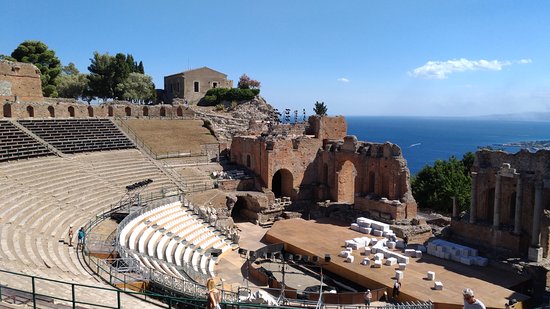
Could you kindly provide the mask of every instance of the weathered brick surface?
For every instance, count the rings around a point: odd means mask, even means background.
[[[23,102],[28,101],[40,101],[43,99],[41,86],[40,71],[37,67],[32,64],[0,60],[0,102],[11,101],[19,101]]]
[[[244,166],[255,172],[262,180],[262,185],[283,196],[289,196],[294,200],[308,200],[319,201],[330,200],[343,203],[359,203],[364,209],[379,213],[390,214],[395,220],[416,217],[416,205],[410,189],[410,174],[399,147],[391,143],[381,144],[360,142],[353,136],[345,136],[346,125],[344,117],[320,117],[312,116],[309,121],[310,126],[304,129],[301,135],[296,135],[296,126],[291,126],[285,135],[279,126],[275,134],[260,136],[245,136],[234,138],[231,147],[231,161]],[[386,198],[389,202],[378,202],[382,198]]]
[[[145,118],[151,117],[155,118],[164,117],[168,118],[189,117],[193,117],[194,113],[187,108],[181,105],[161,105],[147,106],[115,102],[111,104],[93,105],[92,106],[71,100],[61,99],[49,99],[45,102],[21,102],[17,103],[11,102],[4,102],[0,118],[13,118],[17,119],[26,118],[61,118],[114,117],[122,117]]]

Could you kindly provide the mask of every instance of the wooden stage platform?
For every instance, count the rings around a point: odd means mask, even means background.
[[[431,301],[436,304],[436,308],[462,308],[463,304],[462,292],[464,288],[471,288],[479,299],[484,302],[487,308],[504,308],[504,304],[512,297],[520,301],[528,300],[528,296],[513,291],[508,289],[522,283],[526,279],[515,275],[488,267],[470,266],[424,254],[421,258],[412,258],[406,268],[402,282],[400,301],[411,300]],[[321,221],[309,221],[301,219],[291,219],[276,222],[270,230],[265,234],[265,241],[272,243],[284,243],[287,251],[297,254],[324,257],[326,253],[331,254],[331,262],[323,267],[329,271],[368,288],[374,289],[393,286],[396,267],[383,265],[382,268],[373,268],[359,264],[364,256],[360,255],[358,251],[354,252],[355,259],[354,263],[345,263],[344,258],[337,256],[343,249],[344,241],[358,237],[368,236],[352,230],[346,225],[340,225],[335,221],[329,219]],[[426,280],[427,271],[435,271],[436,281],[443,282],[443,290],[433,290],[434,281]]]

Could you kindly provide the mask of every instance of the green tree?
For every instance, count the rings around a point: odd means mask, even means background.
[[[444,212],[452,212],[452,197],[456,197],[460,210],[465,210],[469,207],[471,184],[470,170],[473,164],[474,154],[470,152],[464,155],[462,161],[453,156],[448,160],[437,160],[433,166],[426,165],[412,180],[411,184],[413,194],[420,208],[428,208]]]
[[[77,99],[83,97],[83,96],[88,84],[88,79],[85,74],[81,74],[74,64],[75,63],[69,63],[68,65],[63,67],[62,72],[58,78],[58,83],[57,87],[59,96],[65,98],[73,98]]]
[[[322,116],[326,116],[327,114],[328,109],[324,102],[322,102],[316,101],[315,105],[313,109],[316,115]]]
[[[134,72],[133,72],[122,82],[117,85],[117,91],[122,94],[121,98],[132,102],[137,103],[145,102],[150,100],[154,100],[156,93],[154,84],[151,76],[146,75]]]
[[[113,69],[113,64],[114,58],[107,53],[101,54],[96,51],[91,59],[91,63],[88,69],[90,73],[88,76],[89,83],[88,84],[87,96],[100,98],[104,100],[114,97],[114,77],[115,73]]]
[[[41,79],[43,95],[47,97],[53,97],[57,96],[57,78],[61,72],[61,64],[54,51],[49,49],[45,43],[38,41],[29,40],[22,43],[12,52],[11,57],[17,61],[34,64],[41,72]]]

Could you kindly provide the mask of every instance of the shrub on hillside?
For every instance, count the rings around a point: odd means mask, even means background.
[[[230,89],[224,88],[215,88],[207,91],[206,95],[201,101],[201,105],[212,106],[219,104],[224,101],[244,101],[251,100],[260,93],[260,89],[244,89],[234,88]]]

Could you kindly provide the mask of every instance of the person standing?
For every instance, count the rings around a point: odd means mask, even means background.
[[[74,234],[73,229],[73,225],[70,225],[68,232],[68,241],[69,247],[70,247],[74,246],[72,244]]]
[[[474,293],[470,288],[467,288],[463,290],[464,304],[464,309],[486,309],[485,305],[479,299],[475,298]]]
[[[206,309],[216,309],[221,308],[219,304],[221,300],[221,296],[220,292],[216,287],[215,281],[213,278],[209,278],[207,282],[208,295],[207,300],[207,304]]]
[[[83,227],[81,227],[78,232],[78,237],[77,250],[79,249],[83,249],[84,240],[85,236],[85,232]]]
[[[392,296],[392,297],[395,301],[398,297],[400,292],[401,282],[400,284],[399,280],[395,280],[393,287]]]
[[[368,288],[364,294],[364,298],[365,306],[366,308],[370,308],[371,301],[372,297],[372,293],[371,292]]]

